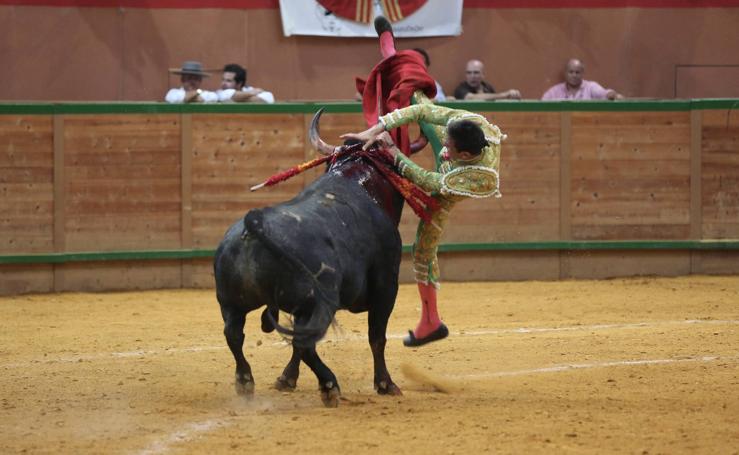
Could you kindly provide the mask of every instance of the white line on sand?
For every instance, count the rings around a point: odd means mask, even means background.
[[[580,325],[557,327],[525,327],[505,329],[484,329],[457,331],[450,332],[450,336],[479,336],[503,334],[519,334],[576,331],[588,331],[618,329],[629,329],[650,328],[668,325],[700,325],[704,324],[727,325],[734,325],[739,324],[739,320],[674,320],[670,321],[640,322],[636,323],[608,324]],[[402,338],[407,334],[388,334],[387,338]]]
[[[559,327],[525,327],[502,329],[481,329],[450,332],[450,336],[468,337],[504,334],[521,334],[559,332],[588,331],[619,329],[630,329],[651,328],[669,325],[734,325],[739,324],[739,320],[675,320],[671,321],[660,321],[612,324],[579,325]],[[103,353],[84,354],[52,358],[46,357],[23,362],[0,364],[0,368],[9,368],[26,367],[34,364],[45,363],[70,363],[119,358],[142,357],[168,354],[219,351],[228,348],[224,345],[216,346],[197,346],[182,348],[172,348]],[[367,340],[366,335],[361,334],[334,332],[328,335],[324,341],[348,341]],[[402,339],[406,333],[398,334],[387,334],[387,339]],[[286,341],[277,341],[271,345],[286,345]]]
[[[461,379],[480,379],[526,375],[542,373],[560,372],[584,369],[601,368],[621,366],[650,365],[658,365],[678,363],[693,362],[737,361],[739,356],[730,356],[726,357],[714,356],[690,356],[688,357],[683,357],[664,359],[653,359],[629,360],[568,364],[563,364],[540,368],[508,371],[482,373],[462,375],[454,375],[450,377]]]
[[[209,419],[204,421],[191,423],[161,439],[155,441],[141,451],[135,452],[140,455],[153,455],[167,452],[174,445],[190,441],[202,434],[211,432],[217,429],[226,427],[234,423],[232,417],[227,419]]]

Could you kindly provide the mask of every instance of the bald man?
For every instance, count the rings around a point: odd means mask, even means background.
[[[583,79],[585,68],[583,63],[579,59],[573,58],[566,63],[564,74],[564,82],[554,85],[544,93],[542,100],[612,100],[623,99],[623,96],[612,89],[606,89],[596,82]]]
[[[521,99],[521,93],[517,90],[513,89],[500,93],[496,93],[492,85],[484,80],[484,66],[482,62],[478,60],[471,60],[467,62],[465,73],[465,81],[459,84],[454,92],[454,96],[457,100],[476,101],[491,101],[503,99]]]

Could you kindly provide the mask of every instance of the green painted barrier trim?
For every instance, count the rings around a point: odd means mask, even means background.
[[[604,250],[739,250],[739,240],[677,240],[655,241],[646,240],[640,241],[635,240],[631,241],[558,241],[524,242],[478,243],[457,243],[443,244],[438,247],[440,252],[503,251],[534,251],[538,250],[559,251],[570,251],[581,250],[585,251]],[[410,251],[410,246],[404,246],[404,251]]]
[[[214,256],[216,250],[152,250],[148,251],[122,251],[100,252],[84,252],[62,253],[15,255],[0,255],[0,264],[59,264],[73,262],[82,262],[97,261],[101,262],[112,261],[153,260],[187,259],[202,258],[209,258]]]
[[[323,106],[328,113],[362,113],[361,104],[342,102],[256,104],[244,103],[210,104],[178,104],[156,103],[139,103],[123,102],[121,103],[0,103],[0,115],[16,114],[29,115],[65,115],[88,114],[195,114],[204,113],[227,114],[238,113],[261,114],[278,114],[291,113],[300,114],[313,113]]]
[[[325,106],[328,113],[361,113],[361,106],[359,102],[314,101],[268,104],[235,103],[217,104],[172,104],[153,102],[100,102],[78,103],[48,103],[18,102],[0,103],[0,115],[55,115],[94,114],[178,114],[219,113],[226,114],[239,113],[283,114],[288,113],[301,114],[312,113]],[[717,99],[669,100],[578,101],[539,101],[535,100],[480,102],[469,102],[455,101],[439,103],[445,106],[479,112],[571,112],[575,111],[592,112],[677,111],[720,109],[739,109],[739,98],[719,98]]]
[[[653,241],[645,240],[643,241],[557,241],[482,243],[452,243],[439,245],[439,252],[510,251],[585,251],[610,250],[739,250],[739,240],[681,240]],[[85,252],[9,255],[0,255],[0,264],[58,264],[76,262],[91,262],[153,260],[212,258],[216,251],[211,249],[191,249],[185,250],[114,251],[108,252]],[[403,245],[403,252],[411,252],[412,245]]]

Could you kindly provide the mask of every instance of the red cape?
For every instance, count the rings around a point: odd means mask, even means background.
[[[356,87],[363,97],[362,103],[364,116],[368,126],[376,124],[380,116],[410,105],[413,93],[417,90],[421,90],[432,100],[436,95],[436,85],[434,79],[428,74],[422,57],[418,52],[411,50],[404,50],[379,62],[372,70],[367,81],[356,78]],[[407,125],[394,130],[390,133],[395,143],[408,156],[410,143]]]

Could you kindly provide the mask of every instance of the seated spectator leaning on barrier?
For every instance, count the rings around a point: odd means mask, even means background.
[[[246,85],[246,69],[237,64],[226,64],[223,69],[221,89],[217,91],[218,99],[221,102],[246,102],[269,103],[274,103],[274,97],[272,93],[264,90]]]
[[[488,101],[504,99],[521,99],[521,95],[519,91],[515,89],[511,89],[500,93],[496,93],[494,87],[484,80],[484,66],[482,62],[478,60],[471,60],[467,62],[465,76],[465,81],[459,84],[454,92],[454,96],[457,100],[478,101]]]
[[[434,80],[436,86],[437,92],[434,101],[438,102],[446,100],[446,96],[440,83],[436,80]],[[427,69],[430,67],[430,58],[428,54],[424,49],[420,48],[414,48],[413,50],[420,54],[423,57],[425,65]]]
[[[165,97],[165,101],[169,103],[185,103],[202,102],[209,103],[218,101],[218,97],[215,92],[208,91],[200,89],[201,84],[204,77],[210,77],[209,73],[204,72],[201,63],[196,61],[185,61],[181,69],[171,69],[170,72],[181,76],[181,80],[182,86],[178,88],[173,88],[168,91]]]
[[[623,99],[622,95],[611,89],[606,89],[596,82],[583,79],[584,71],[584,65],[580,60],[572,58],[568,61],[565,68],[564,77],[565,81],[555,85],[548,89],[542,97],[542,100],[602,100],[606,99],[611,100]]]

